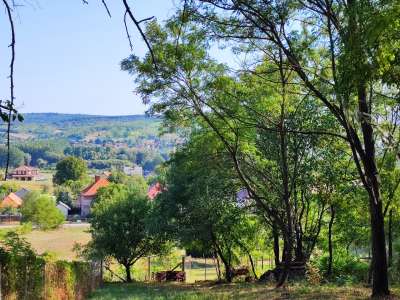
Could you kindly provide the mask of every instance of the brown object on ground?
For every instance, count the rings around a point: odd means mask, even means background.
[[[159,282],[168,281],[174,281],[181,282],[185,282],[186,278],[186,273],[182,271],[160,271],[162,272],[157,272],[154,274],[153,272],[153,279]]]

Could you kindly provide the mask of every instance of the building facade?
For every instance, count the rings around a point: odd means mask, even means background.
[[[11,177],[12,179],[24,181],[31,181],[35,179],[39,174],[39,170],[36,168],[28,166],[21,166],[17,168],[12,172]]]

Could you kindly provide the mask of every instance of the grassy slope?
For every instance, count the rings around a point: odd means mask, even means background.
[[[115,284],[107,284],[102,288],[95,291],[89,299],[95,300],[107,300],[116,299],[127,300],[174,299],[196,299],[200,300],[211,299],[215,300],[226,299],[325,299],[368,299],[370,294],[370,289],[357,286],[347,287],[323,286],[309,286],[305,283],[301,285],[294,285],[284,289],[276,289],[272,286],[268,286],[260,284],[249,284],[243,283],[215,285],[210,283],[194,284],[181,284],[167,283],[163,284],[155,283],[147,283]],[[393,292],[399,297],[398,289]]]

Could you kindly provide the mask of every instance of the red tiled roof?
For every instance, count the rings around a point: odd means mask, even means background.
[[[108,186],[110,183],[107,179],[103,178],[100,178],[87,187],[81,192],[81,196],[91,197],[96,195],[99,188]]]
[[[5,197],[1,203],[1,207],[10,207],[17,208],[21,206],[23,202],[23,200],[18,196],[14,193],[10,193],[9,195]]]
[[[26,170],[30,171],[33,170],[37,170],[37,168],[32,167],[24,165],[22,166],[17,167],[14,171],[18,171],[16,170],[21,171]]]
[[[164,191],[164,189],[161,185],[160,183],[155,183],[157,184],[152,185],[149,189],[147,194],[150,199],[150,200],[154,200],[157,196],[159,194],[163,191]]]

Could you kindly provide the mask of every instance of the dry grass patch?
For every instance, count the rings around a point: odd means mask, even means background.
[[[45,252],[49,252],[56,255],[57,259],[67,260],[71,261],[77,259],[76,254],[73,250],[75,243],[85,244],[90,241],[91,237],[90,233],[86,232],[90,227],[83,225],[81,226],[67,227],[63,227],[55,230],[47,231],[43,231],[35,230],[23,236],[27,239],[27,240],[37,252],[37,253],[41,254]]]

